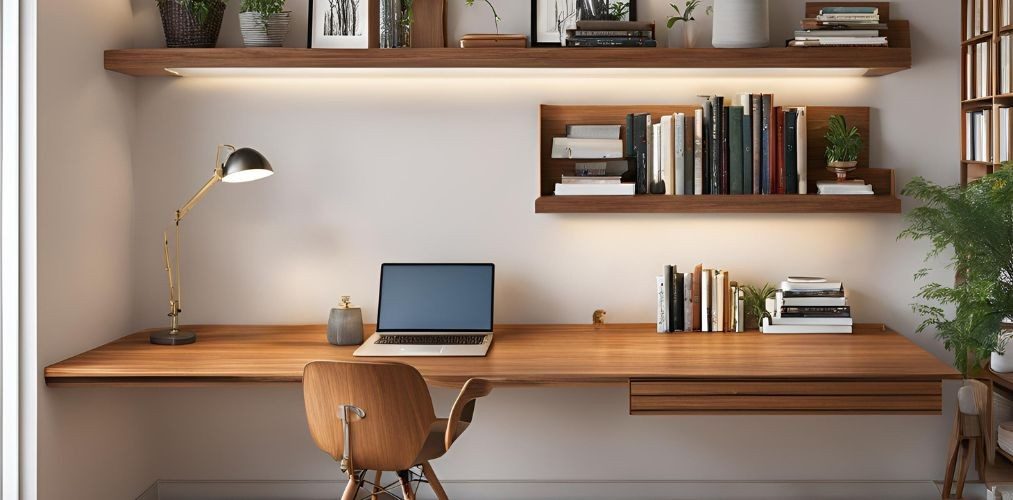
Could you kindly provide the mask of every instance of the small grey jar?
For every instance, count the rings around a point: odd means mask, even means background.
[[[363,324],[361,310],[358,306],[350,305],[350,296],[341,296],[341,302],[338,307],[331,309],[328,324],[327,338],[329,343],[337,346],[360,345],[363,341]]]

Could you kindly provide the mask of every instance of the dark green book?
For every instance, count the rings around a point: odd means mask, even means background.
[[[743,187],[743,194],[753,194],[753,140],[751,108],[748,114],[744,108],[744,113],[742,127],[742,147],[743,151],[742,166],[743,179],[742,183]]]
[[[798,112],[794,109],[790,109],[785,112],[785,135],[784,139],[785,177],[786,181],[785,194],[798,194],[799,182],[797,156],[797,120]]]
[[[743,194],[743,172],[742,168],[743,158],[743,138],[742,133],[744,110],[741,106],[732,106],[728,108],[729,112],[729,121],[728,125],[729,135],[728,139],[729,147],[729,194],[735,195],[739,195]]]
[[[710,183],[709,190],[709,194],[714,195],[722,194],[722,162],[723,152],[722,141],[724,102],[724,96],[715,96],[711,98],[711,110],[710,153],[710,168],[709,177]]]

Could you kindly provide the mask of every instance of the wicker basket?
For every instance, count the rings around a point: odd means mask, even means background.
[[[203,24],[199,23],[195,16],[176,0],[162,0],[158,1],[167,48],[212,48],[216,46],[226,6],[223,1],[215,2],[211,8],[207,18]]]

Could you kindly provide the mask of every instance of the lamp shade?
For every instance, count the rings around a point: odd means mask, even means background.
[[[222,176],[222,181],[229,183],[240,183],[258,180],[269,176],[273,174],[273,169],[269,161],[261,154],[257,151],[251,148],[240,148],[232,153],[227,159],[223,167]]]

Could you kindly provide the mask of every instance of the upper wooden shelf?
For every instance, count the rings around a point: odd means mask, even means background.
[[[901,213],[902,201],[894,195],[835,196],[817,195],[716,195],[682,196],[649,195],[629,196],[556,196],[548,195],[537,198],[535,206],[536,213],[748,213],[881,213],[894,214]]]
[[[877,77],[911,68],[911,50],[906,40],[907,22],[902,20],[904,37],[892,48],[774,48],[744,49],[590,48],[575,49],[549,48],[459,49],[455,48],[417,49],[314,49],[280,48],[162,49],[135,49],[109,50],[105,52],[105,69],[133,76],[172,76],[187,75],[189,70],[199,70],[192,73],[212,76],[233,74],[238,70],[293,71],[311,69],[444,69],[449,68],[482,69],[495,68],[546,69],[711,69],[753,71],[783,70],[777,76],[844,73]]]

